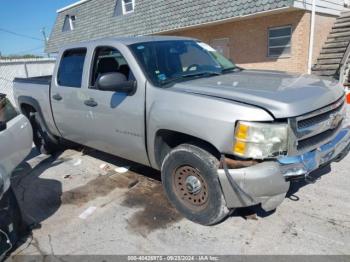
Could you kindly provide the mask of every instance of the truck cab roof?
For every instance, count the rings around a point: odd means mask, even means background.
[[[105,43],[106,41],[109,42],[117,42],[121,43],[125,45],[130,45],[140,43],[159,41],[166,41],[187,40],[196,40],[198,39],[188,37],[168,36],[123,36],[119,37],[110,37],[87,41],[70,44],[65,46],[60,50],[63,50],[80,47],[84,46],[95,45],[102,42]]]

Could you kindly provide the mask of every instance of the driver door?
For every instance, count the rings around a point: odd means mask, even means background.
[[[144,118],[145,110],[145,80],[139,75],[133,73],[136,69],[127,60],[125,55],[115,47],[107,46],[96,46],[93,54],[90,72],[89,87],[85,94],[92,104],[85,104],[85,108],[88,112],[90,119],[87,127],[90,133],[90,138],[87,142],[88,146],[137,162],[145,164],[149,164],[146,151],[145,138],[145,122]],[[117,72],[125,75],[128,81],[137,81],[137,88],[135,93],[131,95],[124,93],[99,90],[97,82],[101,75]]]

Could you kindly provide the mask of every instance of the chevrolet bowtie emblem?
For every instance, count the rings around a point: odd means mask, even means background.
[[[328,121],[328,125],[330,129],[334,129],[337,128],[343,119],[343,115],[339,114],[331,114],[329,119]]]

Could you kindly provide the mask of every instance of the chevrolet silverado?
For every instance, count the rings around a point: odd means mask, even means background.
[[[309,75],[288,74],[284,72],[257,70],[244,70],[203,42],[189,38],[159,36],[110,38],[74,44],[62,48],[57,57],[57,62],[52,76],[39,77],[15,80],[14,91],[18,107],[31,121],[34,131],[34,144],[44,153],[54,153],[62,140],[71,141],[134,161],[161,171],[162,182],[168,199],[187,219],[205,225],[213,225],[223,220],[235,208],[259,205],[266,211],[274,210],[285,199],[291,180],[304,178],[317,169],[332,162],[341,160],[349,151],[350,130],[344,123],[346,108],[344,88],[337,81]]]

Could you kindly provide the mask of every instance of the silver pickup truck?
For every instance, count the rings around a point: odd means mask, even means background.
[[[350,128],[344,126],[346,104],[344,89],[338,82],[307,75],[296,75],[273,71],[243,70],[208,45],[195,39],[160,36],[145,37],[115,38],[92,41],[67,46],[59,52],[53,76],[15,80],[14,92],[18,105],[22,112],[30,118],[34,129],[34,143],[43,152],[50,153],[56,150],[62,139],[69,140],[134,161],[161,171],[162,182],[169,201],[188,219],[207,226],[220,222],[235,208],[257,205],[268,211],[273,210],[284,200],[292,179],[304,177],[322,166],[341,159],[349,152]]]

